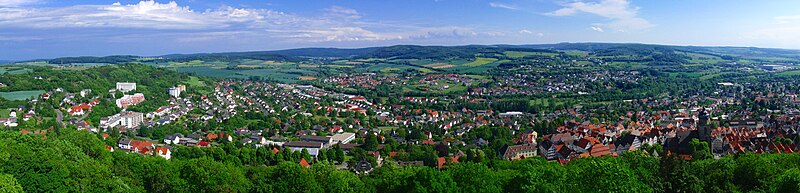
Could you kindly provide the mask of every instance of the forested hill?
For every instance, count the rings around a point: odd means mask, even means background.
[[[374,58],[397,59],[431,59],[435,60],[456,59],[463,59],[470,60],[476,57],[493,57],[507,51],[533,52],[544,53],[562,53],[570,51],[578,51],[587,53],[589,57],[604,58],[610,61],[635,62],[653,62],[666,65],[685,64],[691,54],[697,54],[720,57],[727,60],[748,59],[757,61],[772,58],[779,58],[786,62],[793,62],[800,61],[800,51],[796,50],[747,47],[714,47],[692,46],[679,46],[644,44],[601,43],[561,43],[557,44],[515,45],[479,45],[457,46],[429,46],[403,45],[350,49],[328,48],[305,48],[269,51],[214,53],[180,54],[157,56],[131,56],[127,55],[99,57],[68,57],[32,61],[45,61],[52,64],[87,63],[117,63],[136,62],[143,58],[156,58],[168,62],[183,62],[195,60],[228,62],[245,59],[258,60],[287,61],[303,61],[308,58],[360,58],[365,59]]]
[[[539,157],[518,161],[484,160],[479,162],[471,161],[447,165],[440,171],[431,167],[419,166],[400,167],[388,163],[366,175],[358,175],[349,171],[336,169],[323,161],[306,168],[297,163],[297,155],[284,152],[274,154],[269,146],[253,150],[236,148],[231,143],[205,148],[176,147],[172,161],[155,156],[143,156],[122,151],[110,152],[104,148],[105,141],[96,134],[78,131],[74,128],[55,128],[43,135],[23,134],[17,131],[0,130],[0,191],[8,192],[133,192],[332,192],[578,192],[797,192],[800,188],[800,154],[748,154],[718,159],[687,161],[673,157],[653,157],[641,151],[628,152],[617,157],[586,158],[575,160],[563,166]]]

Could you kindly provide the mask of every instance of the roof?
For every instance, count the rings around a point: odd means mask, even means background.
[[[306,168],[310,167],[310,164],[303,158],[302,157],[299,163],[302,167]]]
[[[322,148],[323,144],[318,142],[307,142],[291,141],[293,142],[288,142],[284,143],[284,146],[287,147],[295,147],[312,148]]]
[[[198,144],[198,146],[209,146],[210,144],[210,142],[206,141],[200,141]]]
[[[508,146],[505,151],[503,155],[504,158],[508,158],[513,157],[517,154],[523,152],[535,151],[537,150],[535,145],[533,144],[522,144],[524,145],[520,145]]]
[[[160,147],[158,148],[156,148],[156,152],[161,155],[166,155],[170,150],[168,148]]]
[[[300,139],[304,141],[315,142],[313,141],[324,142],[329,142],[331,138],[332,137],[326,136],[321,136],[307,135],[303,135],[305,136],[300,136]]]

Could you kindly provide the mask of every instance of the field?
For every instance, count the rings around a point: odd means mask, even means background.
[[[493,58],[476,58],[475,60],[469,63],[463,64],[464,66],[475,67],[481,66],[487,64],[497,61],[499,59]]]
[[[790,71],[786,71],[778,73],[778,75],[783,76],[793,76],[800,75],[800,70],[794,70]]]
[[[426,67],[430,67],[436,69],[441,69],[455,67],[455,65],[447,63],[434,63],[425,65]]]
[[[699,79],[702,80],[706,80],[721,76],[721,75],[730,74],[733,72],[720,72],[722,73],[717,73],[705,75],[700,77]]]
[[[188,81],[186,81],[186,85],[187,84],[191,87],[198,87],[205,86],[205,82],[199,80],[199,78],[195,76],[190,76]]]
[[[300,76],[299,79],[301,80],[308,81],[312,81],[317,79],[316,77],[312,76]]]
[[[13,92],[0,92],[0,96],[9,100],[23,100],[31,98],[44,93],[46,92],[42,91],[15,91]]]
[[[0,74],[6,74],[4,73],[13,74],[21,74],[32,71],[31,70],[31,69],[16,67],[0,67]]]

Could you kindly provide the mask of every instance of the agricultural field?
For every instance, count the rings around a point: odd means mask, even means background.
[[[786,71],[778,73],[779,76],[793,76],[800,75],[800,70],[792,70],[790,71]]]
[[[424,66],[436,69],[442,69],[455,67],[457,65],[446,63],[434,63],[425,65]]]
[[[498,60],[499,59],[493,58],[479,58],[481,57],[477,58],[473,61],[469,63],[463,64],[463,66],[474,67],[476,67],[492,63]]]
[[[32,69],[17,67],[0,67],[0,74],[6,74],[4,73],[13,74],[21,74],[32,71],[30,70]]]
[[[22,91],[4,92],[0,92],[0,97],[10,100],[23,100],[31,98],[41,94],[46,93],[43,91],[37,90],[35,91]]]

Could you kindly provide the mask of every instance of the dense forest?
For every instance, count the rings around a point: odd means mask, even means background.
[[[178,149],[170,161],[156,156],[148,157],[121,151],[110,152],[103,147],[106,142],[89,132],[55,128],[45,135],[27,135],[7,130],[0,131],[0,190],[7,192],[260,192],[795,192],[800,189],[800,154],[746,154],[723,158],[688,161],[665,155],[653,156],[643,151],[629,152],[616,157],[589,158],[576,160],[564,165],[535,158],[518,161],[484,160],[479,162],[469,161],[448,165],[441,170],[425,166],[413,166],[401,167],[388,163],[366,175],[358,175],[349,171],[336,169],[325,161],[316,162],[309,168],[304,168],[295,161],[284,161],[272,166],[245,163],[249,160],[265,160],[258,158],[275,156],[244,149],[219,147]]]

